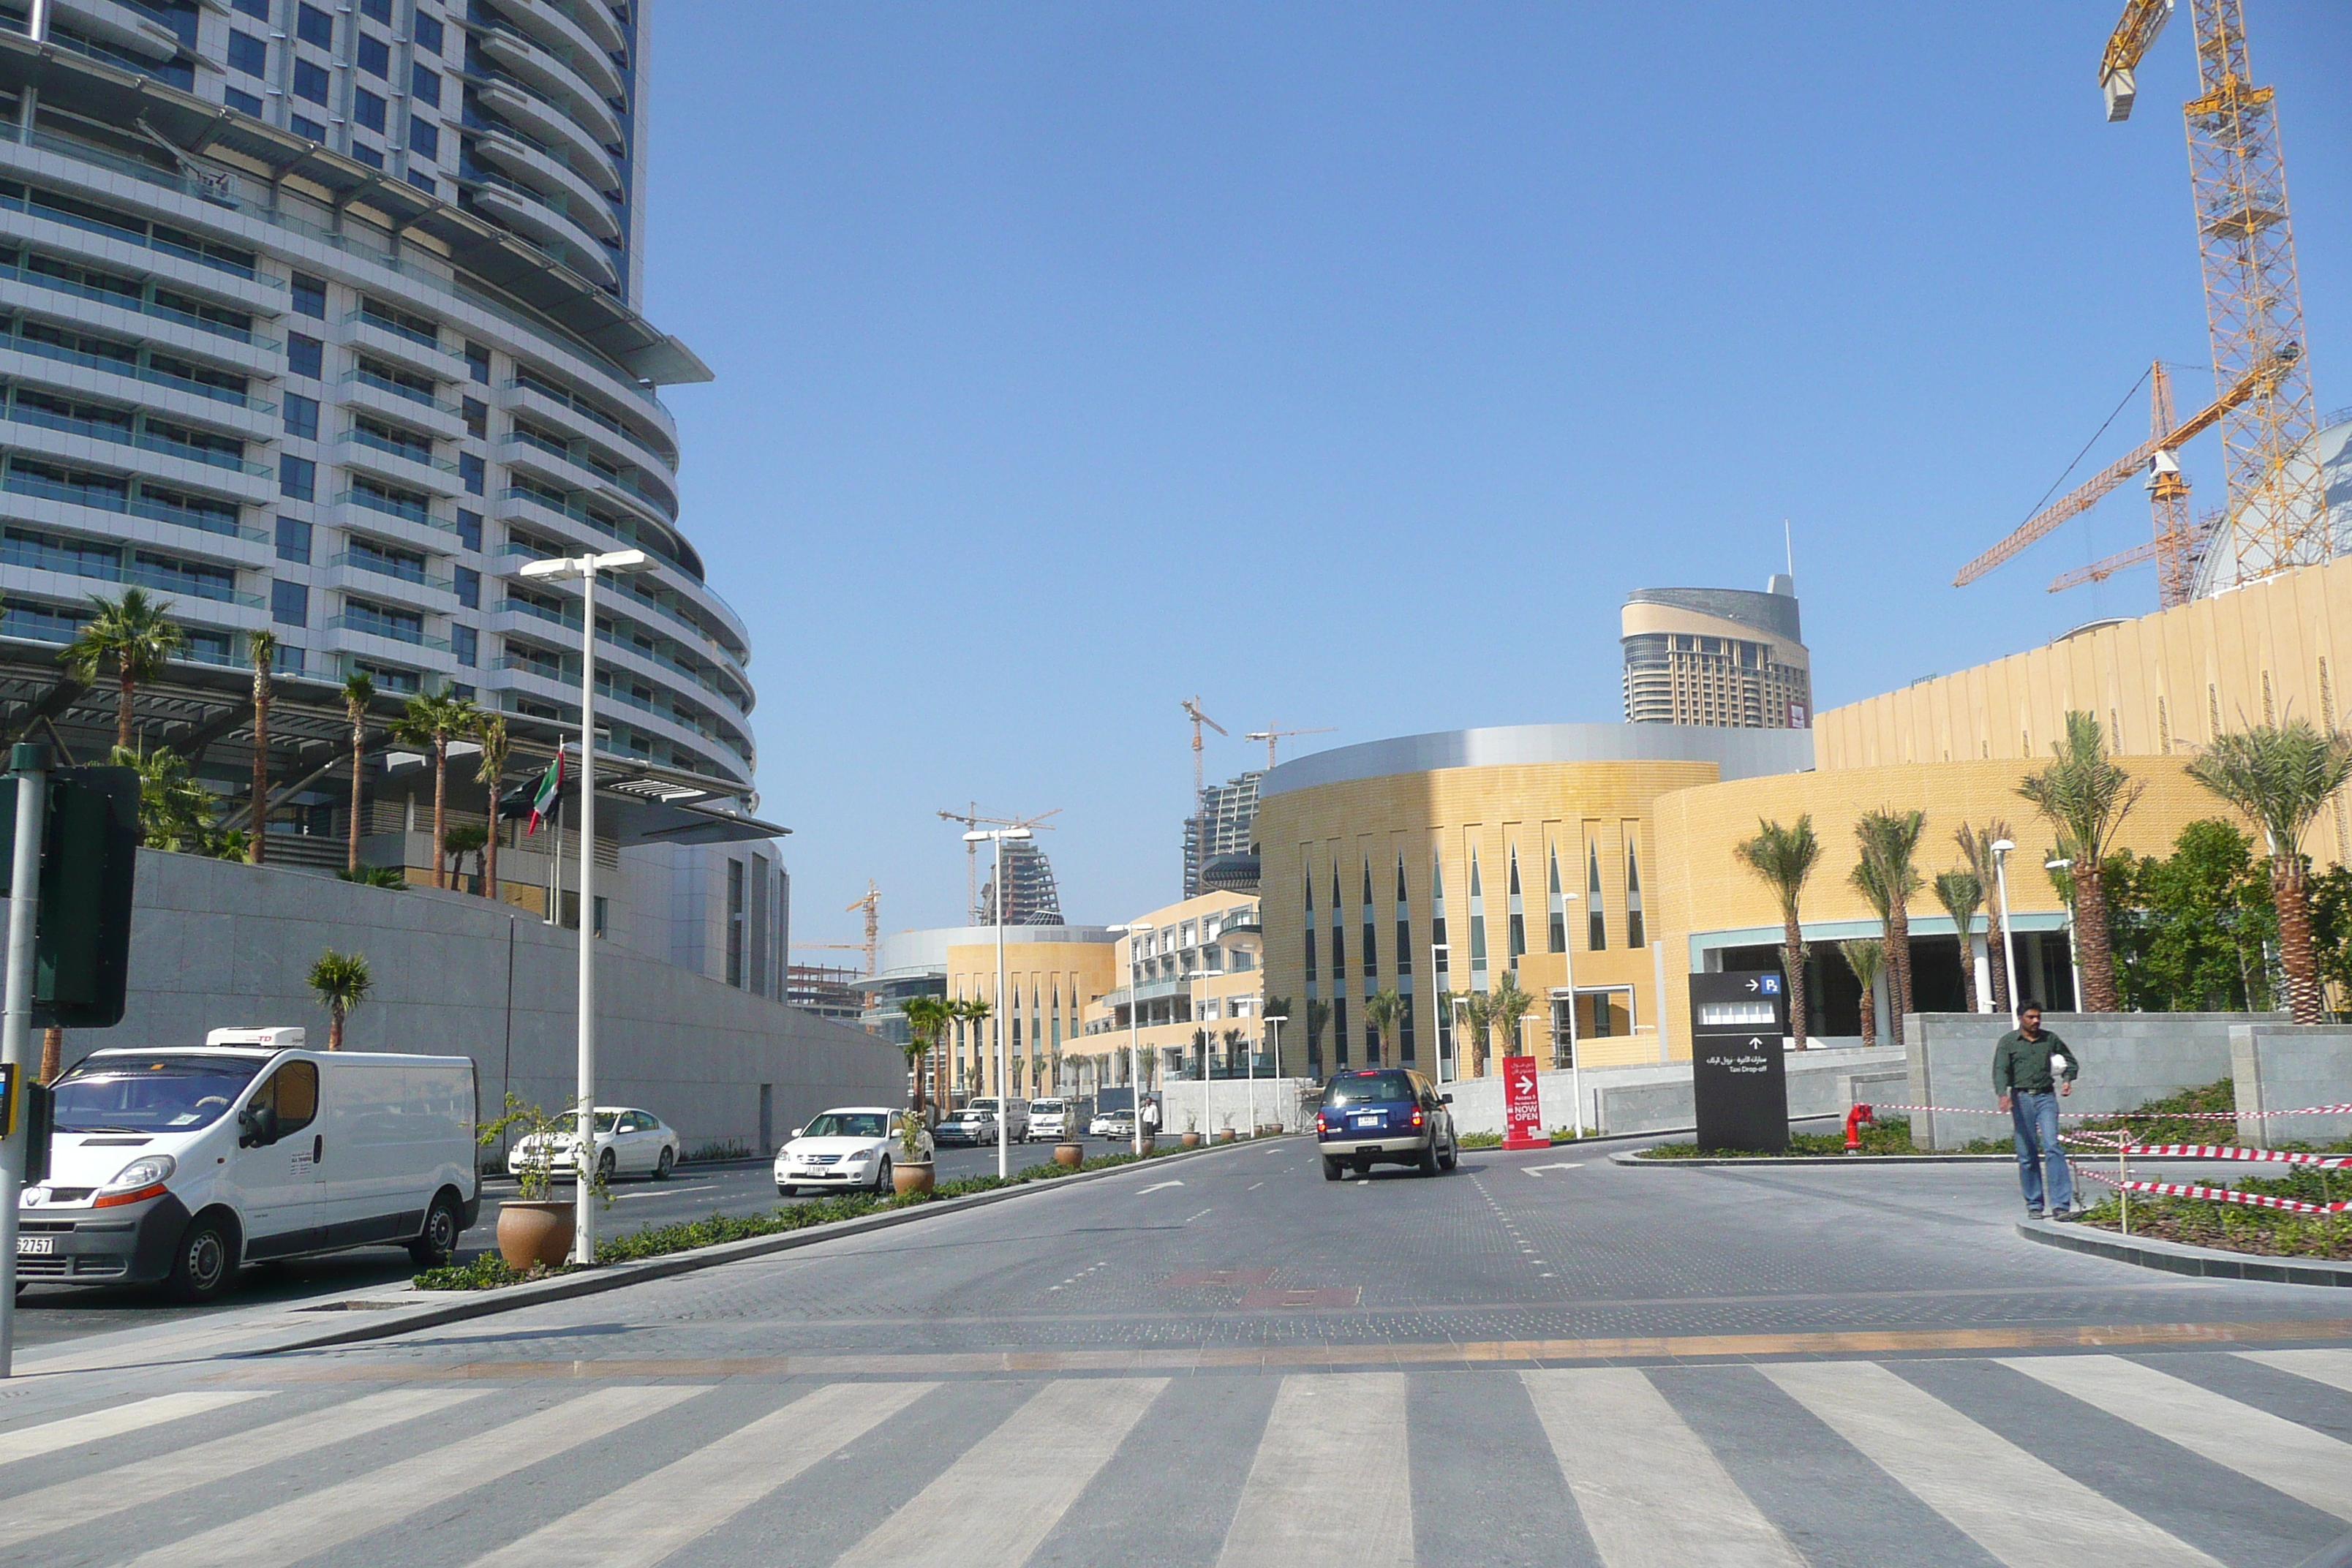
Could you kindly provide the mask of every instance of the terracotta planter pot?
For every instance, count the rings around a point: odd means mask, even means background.
[[[892,1168],[892,1180],[895,1192],[898,1194],[930,1193],[935,1189],[935,1164],[929,1163],[895,1163]]]
[[[1221,1143],[1229,1143],[1236,1141],[1238,1134],[1234,1129],[1227,1128],[1219,1131],[1215,1136],[1215,1142]]]
[[[553,1268],[562,1265],[571,1251],[575,1229],[575,1205],[572,1200],[509,1201],[500,1204],[495,1233],[500,1254],[509,1268],[520,1274],[537,1265]]]
[[[1181,1137],[1181,1146],[1187,1149],[1202,1146],[1202,1135],[1196,1131],[1186,1131]]]
[[[1085,1146],[1076,1142],[1062,1142],[1055,1145],[1053,1152],[1053,1158],[1057,1164],[1075,1169],[1081,1165],[1085,1157]]]

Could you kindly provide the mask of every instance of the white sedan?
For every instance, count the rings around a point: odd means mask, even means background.
[[[803,1188],[814,1191],[861,1187],[883,1194],[893,1191],[892,1163],[902,1152],[901,1135],[909,1112],[887,1107],[846,1107],[828,1110],[797,1130],[775,1158],[773,1172],[778,1194],[790,1197]],[[928,1129],[918,1129],[919,1158],[927,1162],[933,1158],[933,1141]]]
[[[650,1112],[633,1108],[600,1107],[595,1110],[595,1138],[600,1173],[608,1181],[622,1174],[644,1174],[657,1180],[668,1180],[680,1155],[681,1144],[678,1133]],[[506,1164],[509,1174],[520,1177],[527,1167],[545,1158],[556,1181],[568,1180],[575,1166],[576,1131],[567,1131],[544,1140],[531,1138],[521,1139],[509,1152]]]

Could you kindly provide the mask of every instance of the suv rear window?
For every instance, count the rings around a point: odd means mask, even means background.
[[[1363,1103],[1412,1101],[1418,1098],[1409,1075],[1397,1069],[1350,1074],[1333,1079],[1326,1087],[1323,1103],[1327,1108]]]

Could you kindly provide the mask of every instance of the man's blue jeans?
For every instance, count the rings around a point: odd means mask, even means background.
[[[2025,1204],[2029,1209],[2062,1212],[2072,1208],[2074,1202],[2072,1173],[2059,1139],[2058,1096],[2053,1092],[2018,1091],[2011,1092],[2014,1144]]]

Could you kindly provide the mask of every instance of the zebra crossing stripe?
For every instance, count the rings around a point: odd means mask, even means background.
[[[300,1458],[341,1442],[488,1395],[489,1390],[402,1389],[377,1394],[73,1479],[8,1500],[0,1540],[29,1540],[158,1501],[172,1495]]]
[[[721,1525],[789,1480],[891,1418],[939,1385],[937,1384],[845,1384],[825,1385],[560,1520],[476,1561],[472,1568],[578,1568],[583,1542],[593,1542],[598,1568],[648,1568]]]
[[[2236,1352],[2241,1358],[2352,1394],[2352,1351],[2323,1349],[2303,1349],[2284,1351]]]
[[[1527,1370],[1519,1374],[1598,1553],[1607,1568],[1683,1568],[1700,1563],[1729,1568],[1804,1568],[1803,1559],[1734,1481],[1717,1457],[1644,1374],[1631,1368]]]
[[[449,1498],[545,1460],[708,1391],[698,1384],[607,1387],[409,1458],[378,1468],[358,1479],[329,1487],[153,1550],[133,1560],[134,1568],[280,1568],[399,1521],[420,1510],[443,1509]]]
[[[2115,1356],[2004,1359],[2003,1364],[2284,1494],[2344,1519],[2352,1520],[2352,1445],[2136,1362]]]
[[[1407,1426],[1407,1378],[1396,1372],[1285,1376],[1277,1392],[1219,1557],[1219,1568],[1259,1568],[1273,1563],[1287,1568],[1411,1568],[1415,1560]],[[1336,1499],[1347,1500],[1340,1519],[1332,1517]]]
[[[1895,1480],[2010,1568],[2080,1568],[2084,1563],[2129,1563],[2136,1568],[2221,1568],[2216,1560],[2050,1466],[1875,1363],[1771,1363],[1758,1370]]]
[[[262,1396],[259,1391],[241,1392],[179,1392],[0,1434],[0,1464],[11,1463],[116,1436],[190,1415],[200,1415]]]
[[[1020,1568],[1126,1437],[1144,1410],[1166,1386],[1167,1379],[1079,1379],[1050,1383],[839,1559],[835,1568]]]

